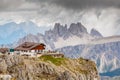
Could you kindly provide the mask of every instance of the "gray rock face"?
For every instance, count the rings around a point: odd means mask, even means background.
[[[76,23],[72,23],[70,26],[69,31],[71,33],[74,35],[76,35],[82,37],[80,36],[84,36],[84,34],[88,34],[87,29],[80,23],[74,24]]]
[[[104,36],[100,35],[102,34],[100,33],[95,29],[92,29],[90,33],[90,35],[96,38],[100,38]]]
[[[99,76],[95,65],[93,62],[89,61],[88,61],[81,59],[80,62],[84,62],[87,64],[82,64],[77,60],[76,59],[77,63],[76,61],[77,64],[71,66],[73,67],[70,67],[69,65],[74,64],[74,61],[68,60],[66,64],[70,64],[68,65],[67,65],[57,66],[50,62],[47,62],[41,61],[37,58],[21,57],[23,56],[13,55],[8,55],[6,56],[2,56],[0,59],[3,61],[0,61],[0,63],[1,65],[2,63],[2,67],[0,64],[0,70],[1,71],[0,74],[4,74],[2,75],[6,76],[8,75],[12,77],[12,79],[19,80],[99,80]],[[78,70],[74,70],[74,68],[76,69],[80,69],[80,71]],[[75,71],[73,73],[71,70],[71,69]],[[75,68],[77,67],[75,66],[81,66],[79,67]],[[66,68],[66,66],[69,66],[69,67]],[[89,64],[89,69],[88,67]],[[9,79],[4,79],[7,80]],[[83,67],[84,65],[84,69]]]
[[[55,36],[56,35],[57,35],[61,37],[65,34],[67,30],[67,26],[64,26],[59,23],[56,23],[53,30]]]

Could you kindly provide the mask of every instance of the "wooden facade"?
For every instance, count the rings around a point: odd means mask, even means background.
[[[45,50],[45,47],[44,46],[40,44],[40,45],[37,46],[31,49],[32,50]]]

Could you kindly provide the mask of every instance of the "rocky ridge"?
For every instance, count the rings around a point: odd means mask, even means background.
[[[99,80],[99,77],[95,63],[93,61],[87,60],[81,58],[77,59],[70,59],[64,58],[59,60],[59,59],[55,58],[56,60],[54,61],[53,59],[53,61],[47,57],[47,59],[45,56],[40,58],[34,58],[26,57],[15,55],[3,55],[1,56],[0,57],[0,75],[11,75],[12,79],[13,80]],[[55,61],[59,61],[56,65]]]

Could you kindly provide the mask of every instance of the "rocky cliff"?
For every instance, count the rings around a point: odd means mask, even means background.
[[[76,59],[59,58],[55,58],[48,56],[43,56],[39,58],[34,58],[26,57],[15,55],[3,55],[1,56],[0,57],[0,75],[8,75],[12,77],[12,80],[99,80],[99,77],[95,63],[89,60],[86,60],[82,58]],[[8,80],[10,79],[5,79]]]

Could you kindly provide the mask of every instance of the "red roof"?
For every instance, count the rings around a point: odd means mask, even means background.
[[[44,47],[46,46],[42,43],[38,43],[30,42],[26,42],[22,44],[15,48],[15,50],[31,50],[36,47],[40,45]]]

